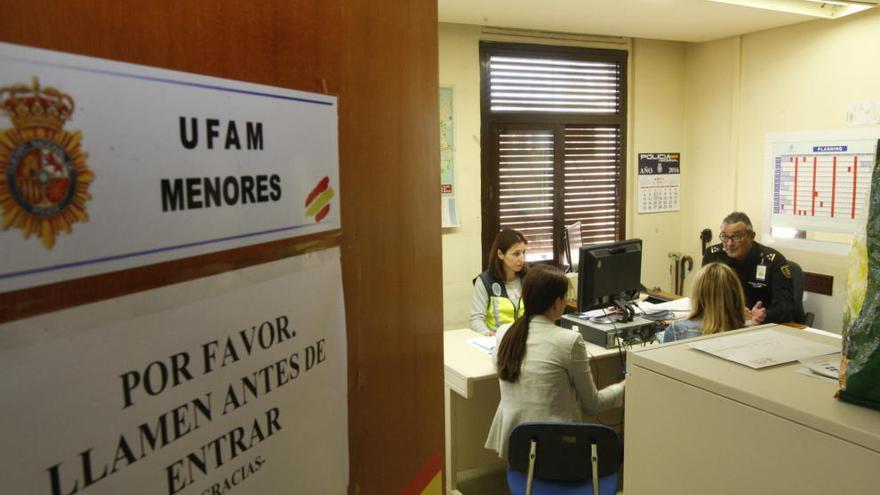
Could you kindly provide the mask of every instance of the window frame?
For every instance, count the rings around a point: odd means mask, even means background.
[[[480,67],[481,151],[481,180],[482,252],[484,261],[500,227],[499,202],[498,140],[501,132],[507,130],[540,129],[552,129],[554,136],[553,250],[551,262],[557,265],[561,262],[563,252],[564,211],[565,131],[566,127],[601,125],[617,126],[620,133],[620,176],[617,195],[619,199],[618,227],[615,237],[619,241],[625,237],[626,225],[627,145],[628,88],[628,51],[622,50],[482,41],[479,45]],[[525,56],[549,59],[562,57],[571,60],[593,62],[611,62],[619,64],[621,75],[619,83],[620,103],[617,114],[607,115],[560,112],[491,112],[489,61],[491,56]]]

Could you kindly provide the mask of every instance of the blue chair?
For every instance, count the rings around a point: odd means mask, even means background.
[[[509,438],[507,480],[511,495],[585,495],[613,495],[617,492],[619,473],[622,460],[622,451],[618,435],[614,430],[604,425],[571,423],[523,423],[514,428]]]

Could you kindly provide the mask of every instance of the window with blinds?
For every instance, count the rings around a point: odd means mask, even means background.
[[[584,62],[554,59],[541,59],[525,56],[489,56],[490,97],[490,112],[535,112],[612,114],[617,112],[619,105],[619,68],[617,64],[604,62]]]
[[[529,241],[527,256],[532,259],[548,259],[548,253],[553,253],[554,203],[554,159],[555,147],[553,129],[516,130],[502,131],[498,137],[498,210],[499,230],[508,228],[517,230],[524,234]]]
[[[529,241],[527,257],[530,261],[561,261],[563,229],[580,220],[582,243],[591,244],[614,241],[623,238],[625,222],[625,184],[626,52],[484,42],[480,45],[482,72],[482,201],[484,255],[499,230],[509,228],[520,230]]]
[[[584,126],[582,127],[566,127],[565,132],[565,143],[562,214],[565,226],[580,220],[582,224],[582,243],[591,244],[616,241],[620,239],[625,227],[622,222],[624,211],[622,181],[621,142],[620,131],[617,127],[607,126]]]

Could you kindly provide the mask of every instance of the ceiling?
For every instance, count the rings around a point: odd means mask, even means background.
[[[438,0],[439,18],[440,22],[570,33],[644,38],[694,42],[703,42],[813,20],[813,17],[731,5],[703,0]]]

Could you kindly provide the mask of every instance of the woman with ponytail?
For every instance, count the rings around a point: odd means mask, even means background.
[[[565,309],[569,281],[560,269],[546,265],[532,266],[523,281],[523,299],[526,312],[506,331],[499,332],[500,341],[496,353],[496,365],[500,382],[501,400],[495,415],[485,446],[507,459],[508,438],[513,428],[520,423],[537,421],[582,422],[584,416],[592,416],[612,408],[622,406],[624,383],[615,384],[598,391],[591,374],[585,343],[579,333],[554,325]]]

